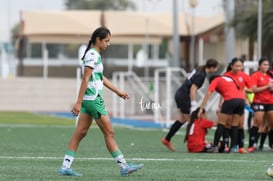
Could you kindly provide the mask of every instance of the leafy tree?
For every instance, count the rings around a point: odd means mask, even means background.
[[[234,19],[232,23],[233,26],[235,26],[237,35],[242,38],[249,39],[251,46],[257,39],[257,33],[258,11],[258,1],[248,0],[239,0],[236,5],[236,9]],[[271,41],[272,43],[273,35],[273,1],[271,0],[263,0],[262,15],[262,50],[263,56],[273,57],[273,47]],[[245,4],[247,6],[243,8],[242,8]],[[254,50],[250,50],[251,53]],[[254,48],[254,46],[251,47]]]
[[[68,10],[69,9],[90,9],[109,10],[122,10],[131,9],[135,9],[135,5],[132,1],[128,0],[65,0],[65,4]]]

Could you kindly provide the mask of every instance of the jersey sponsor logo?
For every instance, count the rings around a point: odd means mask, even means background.
[[[96,61],[94,60],[96,59],[90,59],[85,61],[87,62],[85,63],[91,63],[89,62],[93,63],[94,67],[95,66],[99,63]]]

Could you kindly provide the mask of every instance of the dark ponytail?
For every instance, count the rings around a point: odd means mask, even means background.
[[[88,44],[85,50],[84,54],[81,59],[81,60],[85,60],[84,59],[86,53],[90,48],[92,44],[92,42],[93,41],[89,40]]]
[[[211,58],[207,60],[205,65],[198,67],[197,70],[205,70],[207,68],[213,68],[211,67],[216,68],[217,67],[219,63],[218,62],[216,59]]]
[[[232,70],[232,63],[230,62],[227,67],[226,72],[228,72]]]
[[[186,128],[186,132],[184,140],[184,142],[187,142],[188,136],[192,125],[197,118],[198,120],[198,113],[200,109],[200,107],[199,107],[191,113],[191,117],[189,122]],[[202,113],[205,113],[205,109],[203,109]]]
[[[96,39],[99,38],[101,40],[107,37],[107,35],[111,35],[110,30],[105,27],[100,27],[98,28],[93,32],[91,37],[89,41],[86,49],[82,58],[80,59],[83,60],[84,60],[85,55],[87,52],[91,47],[93,45],[96,43]]]

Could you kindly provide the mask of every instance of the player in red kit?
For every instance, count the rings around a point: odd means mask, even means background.
[[[270,77],[268,73],[270,66],[270,61],[266,58],[261,58],[259,61],[259,67],[258,71],[254,72],[251,76],[252,81],[254,85],[253,90],[254,94],[255,93],[253,101],[251,107],[254,111],[254,121],[252,126],[250,130],[249,142],[249,146],[248,150],[249,152],[253,152],[255,150],[254,145],[257,139],[258,135],[258,130],[261,125],[265,115],[266,115],[269,122],[269,123],[273,121],[273,95],[271,91],[273,89],[273,85],[270,81]]]
[[[215,76],[211,77],[210,82],[207,93],[203,99],[198,115],[200,117],[203,110],[212,93],[216,91],[223,97],[224,101],[221,108],[219,115],[218,121],[217,128],[215,132],[214,140],[213,144],[215,149],[214,152],[218,152],[218,146],[217,146],[224,132],[225,125],[231,120],[231,148],[233,148],[236,144],[237,146],[238,128],[241,120],[244,113],[244,108],[245,100],[244,95],[237,85],[235,81],[231,78],[226,76],[221,75],[223,76]]]
[[[203,112],[201,114],[200,118],[198,118],[198,113],[200,108],[197,108],[196,110],[191,113],[191,118],[187,126],[186,131],[185,140],[183,141],[187,142],[187,146],[188,152],[196,153],[205,152],[211,152],[211,144],[207,141],[206,141],[205,137],[207,133],[207,129],[213,127],[214,123],[213,121],[209,120],[207,120],[205,111],[203,108]]]
[[[252,82],[250,76],[243,72],[243,63],[244,63],[243,59],[235,57],[235,58],[232,59],[229,65],[226,73],[224,73],[224,75],[232,78],[235,82],[239,88],[240,92],[241,90],[245,96],[245,103],[249,108],[250,106],[248,99],[246,99],[246,94],[252,92],[253,83]],[[238,145],[239,149],[237,151],[234,147],[233,150],[234,152],[243,153],[248,153],[244,148],[244,116],[242,116],[240,122],[238,133]],[[228,145],[228,139],[230,130],[230,126],[226,126],[225,128],[224,137],[225,144]]]

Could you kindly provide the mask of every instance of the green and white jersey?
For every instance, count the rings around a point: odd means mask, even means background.
[[[86,52],[83,62],[84,68],[85,66],[90,67],[93,69],[92,74],[89,80],[87,88],[84,95],[83,100],[95,100],[98,95],[101,95],[99,96],[103,97],[103,90],[102,92],[103,86],[103,66],[101,56],[94,48],[92,48]]]

